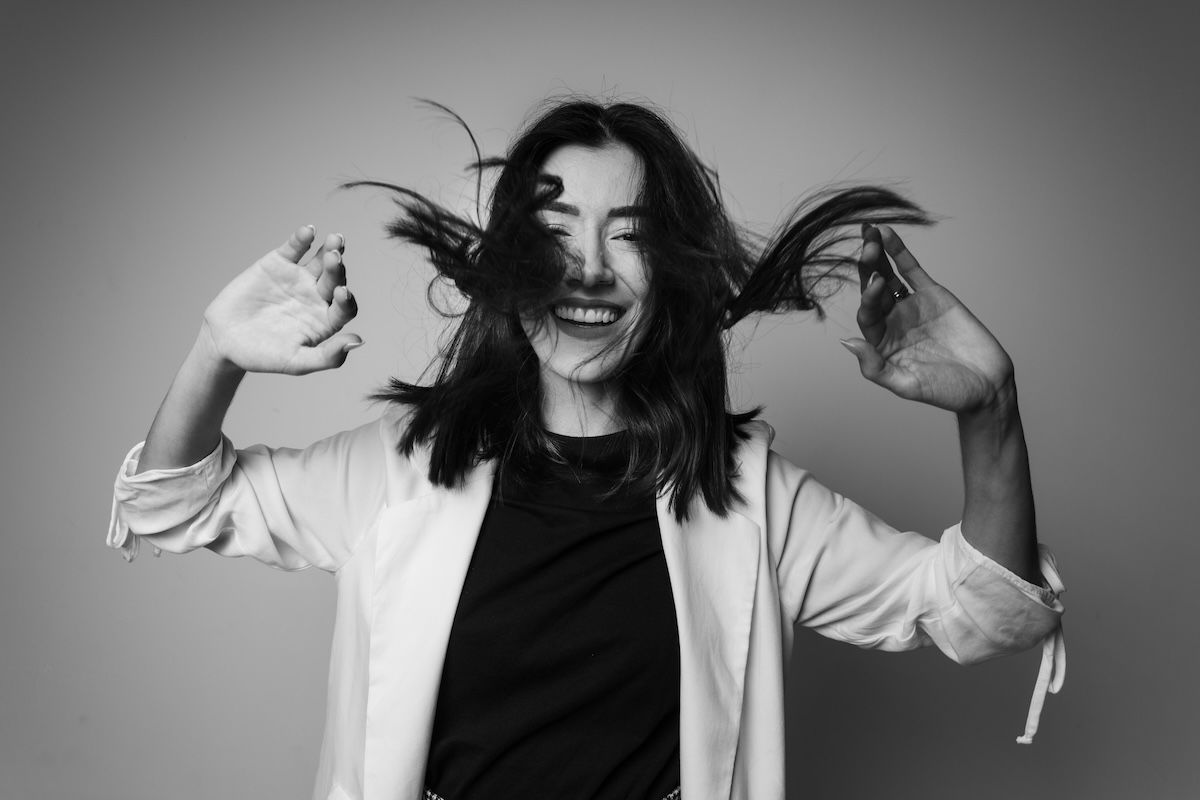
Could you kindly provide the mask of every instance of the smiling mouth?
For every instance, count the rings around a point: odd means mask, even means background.
[[[552,312],[557,319],[579,325],[593,327],[601,327],[613,324],[624,314],[624,309],[608,305],[602,306],[585,307],[569,304],[557,304],[552,307]]]

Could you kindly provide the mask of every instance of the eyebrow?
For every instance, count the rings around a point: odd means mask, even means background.
[[[648,211],[645,207],[633,205],[611,208],[606,215],[607,219],[632,217],[643,217],[648,215]],[[580,216],[580,211],[577,206],[557,201],[551,201],[545,205],[545,210],[573,216]]]

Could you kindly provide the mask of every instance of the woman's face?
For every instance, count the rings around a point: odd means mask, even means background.
[[[644,172],[639,156],[622,144],[610,144],[598,149],[568,144],[553,152],[542,167],[542,173],[561,181],[562,193],[541,212],[542,221],[558,240],[566,255],[567,266],[560,290],[541,316],[523,318],[522,325],[540,363],[543,388],[549,392],[600,387],[636,347],[649,293],[649,276],[638,239],[642,211],[636,206]]]

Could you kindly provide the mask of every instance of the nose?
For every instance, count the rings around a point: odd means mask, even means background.
[[[590,289],[595,286],[614,283],[614,274],[608,262],[608,258],[600,237],[588,237],[579,252],[575,253],[569,270],[568,279]]]

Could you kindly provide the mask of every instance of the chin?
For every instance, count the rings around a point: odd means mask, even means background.
[[[609,382],[620,366],[620,353],[609,353],[596,357],[592,354],[579,358],[564,358],[556,353],[544,363],[542,370],[544,377],[579,386],[595,386]]]

